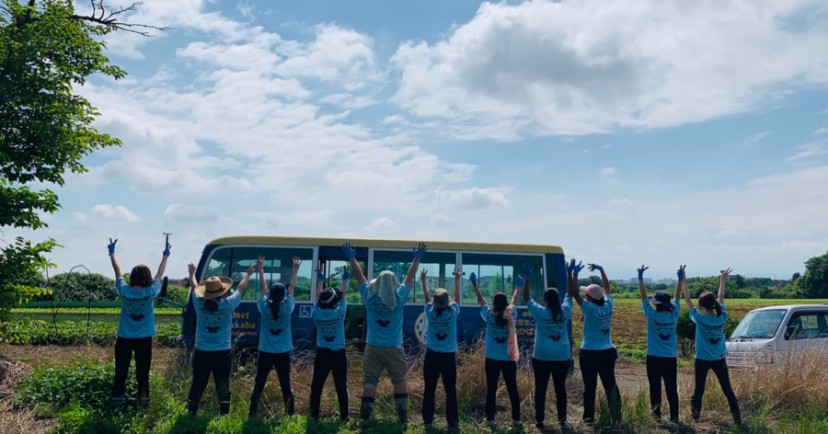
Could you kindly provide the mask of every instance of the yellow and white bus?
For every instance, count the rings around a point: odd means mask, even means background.
[[[420,240],[359,239],[270,236],[235,236],[215,239],[205,246],[197,268],[197,280],[214,275],[232,277],[235,288],[249,265],[260,255],[265,256],[265,276],[268,285],[275,281],[289,282],[292,271],[292,257],[300,257],[302,261],[295,290],[296,309],[293,314],[293,338],[297,348],[313,348],[315,329],[310,310],[315,302],[316,264],[323,264],[328,276],[324,286],[341,287],[341,271],[348,263],[341,249],[343,243],[350,242],[357,252],[356,256],[369,280],[384,270],[393,270],[402,281],[412,258],[412,249],[421,241],[427,242],[428,250],[421,262],[421,269],[428,269],[428,288],[444,287],[453,295],[454,286],[452,274],[455,266],[460,266],[465,274],[462,285],[461,312],[458,324],[458,339],[461,344],[473,344],[481,335],[485,325],[479,314],[480,308],[468,278],[471,272],[478,274],[479,286],[488,302],[498,290],[511,295],[514,279],[528,265],[534,269],[530,282],[533,299],[540,301],[545,287],[566,288],[565,262],[562,247],[553,245],[456,242]],[[258,345],[259,314],[255,302],[260,296],[258,274],[253,274],[241,306],[236,310],[233,323],[234,341],[240,347]],[[406,350],[416,351],[421,347],[424,335],[423,301],[418,272],[405,307],[403,328]],[[355,279],[351,279],[347,291],[348,311],[346,321],[346,339],[361,348],[365,335],[365,309],[361,302]],[[530,346],[534,339],[534,324],[520,296],[517,323],[519,339],[523,348]],[[195,330],[185,325],[184,330]]]

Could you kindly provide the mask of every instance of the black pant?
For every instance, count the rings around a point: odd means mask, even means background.
[[[730,383],[728,369],[725,359],[710,361],[695,359],[695,384],[693,396],[691,397],[692,417],[697,421],[700,417],[702,403],[702,399],[705,391],[706,379],[709,370],[713,370],[721,386],[728,403],[733,418],[737,425],[741,423],[740,411],[737,398]]]
[[[424,391],[422,407],[422,415],[424,423],[429,424],[433,422],[435,407],[435,396],[438,380],[441,376],[446,396],[446,418],[448,426],[456,426],[458,422],[458,408],[456,387],[457,373],[456,353],[437,352],[428,349],[425,354],[423,366],[424,384]]]
[[[513,361],[502,361],[485,358],[486,387],[486,398],[485,409],[487,421],[493,421],[495,417],[496,403],[496,395],[500,373],[502,372],[509,397],[512,411],[512,421],[519,421],[521,417],[520,412],[520,400],[516,382],[517,362]]]
[[[662,401],[661,384],[663,379],[666,394],[670,409],[670,420],[678,420],[679,415],[677,381],[677,358],[653,356],[647,354],[646,361],[646,368],[649,385],[650,400],[652,412],[655,418],[660,419],[662,415],[661,406]]]
[[[344,348],[336,351],[324,348],[317,348],[314,363],[311,387],[310,404],[311,417],[314,419],[319,419],[321,397],[326,379],[332,371],[339,406],[339,413],[340,419],[344,420],[348,419],[349,415],[348,374],[348,360],[346,352]]]
[[[605,350],[581,350],[579,355],[584,387],[584,409],[583,420],[589,422],[594,421],[595,405],[597,382],[599,375],[605,391],[610,411],[611,418],[615,421],[621,421],[621,400],[620,393],[617,387],[614,370],[618,351],[614,348]]]
[[[217,397],[219,401],[220,414],[225,414],[229,413],[230,401],[230,391],[229,380],[231,368],[231,363],[230,350],[210,351],[203,351],[195,348],[192,364],[193,372],[193,378],[188,397],[189,405],[189,410],[191,414],[197,413],[200,400],[203,392],[207,385],[211,372],[215,381]]]
[[[543,423],[545,416],[546,395],[550,376],[551,373],[556,399],[556,407],[558,415],[558,421],[562,423],[566,422],[567,411],[566,378],[570,364],[570,360],[562,361],[544,361],[532,358],[532,365],[535,375],[535,402],[536,422]]]
[[[271,369],[275,368],[280,384],[280,387],[286,407],[285,412],[291,416],[293,413],[293,395],[290,375],[291,371],[290,360],[290,352],[278,353],[271,353],[259,351],[257,359],[257,365],[255,382],[251,397],[250,408],[250,414],[255,414],[257,409],[259,399],[264,389],[269,374]]]
[[[126,382],[132,354],[134,351],[136,363],[136,374],[139,399],[145,400],[149,398],[150,393],[149,384],[149,376],[152,354],[152,337],[140,338],[129,338],[117,337],[115,345],[115,376],[111,394],[112,396],[113,404],[122,405]]]

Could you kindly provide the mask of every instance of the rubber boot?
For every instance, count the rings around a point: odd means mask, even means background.
[[[374,406],[375,398],[371,397],[362,397],[360,411],[360,418],[363,420],[367,420],[371,418],[371,414]]]
[[[408,401],[406,393],[400,393],[394,395],[395,404],[395,408],[398,415],[399,422],[404,425],[407,424],[408,416],[407,418],[408,410]]]
[[[285,411],[286,415],[292,416],[294,413],[295,404],[295,400],[294,396],[291,396],[284,399]]]

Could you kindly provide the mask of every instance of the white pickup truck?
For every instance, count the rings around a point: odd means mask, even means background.
[[[804,351],[825,351],[828,355],[828,305],[789,305],[765,307],[750,311],[740,322],[726,343],[728,354],[727,362],[729,366],[740,367],[751,367],[784,363],[788,357],[794,357]]]

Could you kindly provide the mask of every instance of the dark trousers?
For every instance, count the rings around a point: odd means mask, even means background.
[[[435,394],[439,378],[441,376],[446,396],[446,416],[447,424],[452,427],[458,424],[458,408],[456,387],[457,373],[456,353],[436,352],[428,349],[425,354],[423,366],[424,384],[424,391],[422,407],[422,415],[424,423],[429,424],[433,422],[435,407]]]
[[[597,382],[599,375],[606,394],[612,420],[621,421],[621,400],[620,393],[617,387],[614,370],[617,357],[617,352],[615,348],[604,350],[581,350],[579,355],[584,387],[584,408],[583,421],[594,422],[595,404]]]
[[[662,415],[661,406],[662,400],[661,385],[663,380],[666,394],[670,409],[670,419],[676,421],[679,417],[677,378],[677,358],[663,357],[647,355],[646,360],[646,368],[649,385],[650,402],[653,415],[656,419],[660,419]]]
[[[344,420],[348,419],[349,415],[348,374],[348,359],[345,349],[336,350],[332,350],[324,348],[317,348],[314,363],[311,387],[310,404],[311,417],[314,419],[319,419],[321,397],[326,379],[330,373],[332,373],[339,406],[339,415],[340,419]]]
[[[230,406],[230,389],[229,380],[231,368],[231,363],[230,350],[210,351],[203,351],[195,348],[192,364],[193,374],[192,384],[188,396],[189,412],[196,415],[202,394],[207,385],[211,372],[215,382],[220,414],[228,414]]]
[[[531,362],[535,375],[535,402],[536,422],[543,423],[545,416],[546,395],[550,376],[551,375],[555,392],[556,400],[556,407],[558,415],[558,421],[562,423],[566,422],[567,412],[566,377],[570,366],[570,361],[543,361],[533,358]]]
[[[278,353],[271,353],[259,351],[257,359],[257,366],[254,386],[251,397],[249,414],[252,415],[257,412],[258,402],[266,384],[271,369],[275,368],[285,404],[285,411],[288,415],[292,415],[294,411],[294,398],[291,385],[290,372],[291,372],[290,361],[290,352]]]
[[[516,382],[517,362],[513,361],[502,361],[485,358],[486,388],[486,398],[485,409],[487,421],[493,421],[495,417],[496,403],[496,394],[498,386],[499,377],[502,372],[509,397],[512,411],[511,412],[513,421],[519,421],[521,417],[520,412],[520,400]]]
[[[694,367],[695,375],[695,384],[693,396],[691,398],[692,414],[693,420],[698,420],[701,414],[702,400],[705,390],[706,380],[708,371],[712,369],[716,376],[720,384],[729,406],[733,418],[737,425],[741,423],[740,411],[737,398],[732,388],[729,378],[728,368],[725,359],[710,361],[696,359]]]
[[[143,401],[148,400],[150,395],[149,382],[149,376],[152,354],[152,337],[130,339],[132,338],[127,338],[117,337],[115,345],[115,375],[111,393],[113,404],[117,406],[122,406],[126,383],[131,359],[134,351],[136,363],[136,374],[139,399]]]

